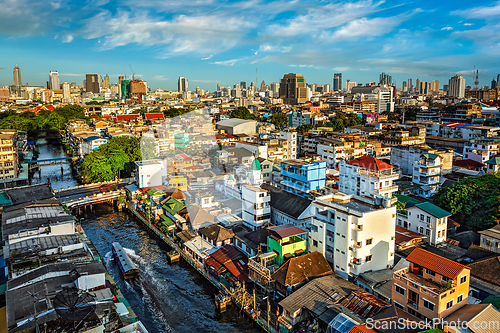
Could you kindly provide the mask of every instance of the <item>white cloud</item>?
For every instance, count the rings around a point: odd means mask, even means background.
[[[362,18],[354,20],[345,25],[328,36],[324,33],[322,38],[332,41],[338,41],[358,37],[379,36],[390,32],[402,22],[403,18],[401,17],[373,18],[375,19]]]
[[[261,44],[258,51],[267,52],[280,52],[284,53],[289,52],[292,50],[292,46],[284,47],[286,46],[275,45],[267,44],[263,44],[262,46]],[[255,52],[256,55],[259,52]]]
[[[226,66],[235,66],[233,65],[241,59],[230,59],[232,60],[218,61],[210,63],[211,64],[221,65]]]
[[[154,75],[154,80],[158,80],[162,81],[169,80],[169,78],[168,78],[163,75],[156,75],[155,77]]]
[[[453,30],[453,27],[448,26],[446,27],[441,28],[441,30],[447,30],[445,31]]]
[[[467,26],[471,26],[474,24],[470,23],[465,23],[462,25]]]
[[[469,18],[486,19],[500,16],[500,1],[498,1],[492,6],[480,6],[473,8],[464,10],[460,10],[452,11],[449,15],[457,15]]]
[[[349,69],[349,67],[334,67],[334,70],[337,71],[345,71]]]
[[[200,59],[203,60],[207,60],[211,59],[213,55],[210,55],[208,56]]]
[[[75,38],[71,35],[66,35],[65,37],[64,35],[63,42],[64,43],[71,43],[73,40]]]

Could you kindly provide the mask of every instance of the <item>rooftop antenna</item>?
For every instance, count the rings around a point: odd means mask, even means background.
[[[474,78],[474,90],[478,90],[479,88],[478,71],[474,65],[475,80]]]

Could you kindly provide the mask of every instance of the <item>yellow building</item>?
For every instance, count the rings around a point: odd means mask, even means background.
[[[444,318],[468,303],[468,296],[470,277],[470,268],[454,261],[445,258],[427,251],[420,248],[415,248],[406,259],[410,264],[409,266],[393,273],[393,277],[392,300],[395,307],[405,311],[417,318],[424,319]]]
[[[167,187],[170,188],[176,188],[180,190],[181,191],[187,191],[188,187],[187,181],[187,177],[186,176],[182,174],[177,174],[179,175],[170,175],[167,179]]]
[[[17,178],[18,172],[18,167],[17,134],[17,130],[11,129],[1,129],[0,132],[0,180],[5,180],[10,179]]]

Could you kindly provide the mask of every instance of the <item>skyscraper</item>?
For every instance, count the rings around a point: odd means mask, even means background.
[[[260,91],[262,92],[268,90],[266,89],[267,87],[265,82],[264,80],[261,82]]]
[[[494,78],[491,83],[491,88],[493,89],[497,87],[497,80],[496,82]]]
[[[382,72],[379,77],[379,83],[382,84],[388,85],[392,85],[392,76],[389,75],[383,72]]]
[[[403,81],[402,86],[402,90],[403,92],[407,91],[407,82],[405,81]]]
[[[188,79],[184,77],[179,77],[178,82],[178,91],[181,92],[188,92]]]
[[[286,104],[297,105],[295,104],[305,103],[307,100],[307,86],[304,78],[302,74],[293,73],[289,73],[284,75],[280,82],[280,86],[279,93],[281,99],[283,99],[283,103]]]
[[[20,67],[16,64],[13,71],[14,83],[14,84],[16,87],[20,87],[22,84],[21,78],[21,74]]]
[[[499,81],[500,83],[500,74],[497,75],[497,81],[496,79],[497,84],[497,88],[500,84]]]
[[[434,80],[430,82],[430,92],[438,93],[437,92],[439,91],[440,85],[440,81],[436,80]]]
[[[334,92],[343,90],[342,89],[342,74],[340,73],[336,73],[334,74],[333,83],[333,90]]]
[[[70,101],[70,97],[71,93],[70,84],[66,82],[62,84],[63,100],[63,102],[68,102]]]
[[[465,96],[465,78],[456,75],[449,79],[448,96],[462,98]]]
[[[98,75],[96,74],[86,74],[86,83],[85,81],[86,92],[90,92],[98,94],[100,92],[99,88]]]
[[[52,90],[59,89],[60,89],[60,82],[59,75],[57,71],[50,71],[49,74],[49,81],[48,88]]]
[[[110,87],[109,75],[107,73],[106,76],[105,76],[102,84],[102,88],[105,89],[109,89]]]
[[[416,80],[415,89],[416,93],[419,94],[420,92],[420,80],[418,79]]]
[[[240,84],[241,89],[247,90],[246,89],[246,82],[245,81],[241,81]]]
[[[412,79],[410,79],[412,78],[408,79],[408,91],[410,91],[410,93],[413,89]]]

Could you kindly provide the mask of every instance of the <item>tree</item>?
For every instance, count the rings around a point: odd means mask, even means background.
[[[230,118],[234,118],[245,119],[253,120],[254,118],[250,112],[246,107],[238,107],[231,112]]]
[[[399,120],[397,116],[396,116],[394,112],[389,111],[385,111],[381,113],[384,115],[387,115],[387,120],[389,123],[394,122],[399,122]]]
[[[335,130],[339,130],[345,128],[344,123],[344,121],[342,119],[336,118],[333,124],[334,131]]]
[[[303,134],[310,131],[310,130],[314,129],[314,125],[310,124],[305,124],[307,125],[301,125],[296,128],[297,133],[299,134]]]
[[[271,118],[271,121],[278,129],[282,130],[284,129],[288,122],[287,116],[285,114],[279,113],[274,113]]]

